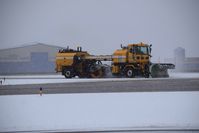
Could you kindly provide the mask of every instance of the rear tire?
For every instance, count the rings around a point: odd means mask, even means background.
[[[72,71],[68,69],[65,69],[63,73],[63,74],[65,77],[66,78],[72,78]]]
[[[127,78],[131,78],[135,77],[135,74],[133,68],[127,68],[125,72]]]
[[[144,76],[145,78],[149,78],[150,76],[149,66],[147,65],[145,65],[145,69]]]

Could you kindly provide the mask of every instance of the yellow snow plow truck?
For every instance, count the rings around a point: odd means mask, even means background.
[[[81,78],[99,78],[106,77],[107,73],[110,73],[115,76],[132,78],[138,76],[147,77],[145,78],[154,77],[168,77],[168,69],[174,69],[175,65],[174,64],[166,63],[151,63],[150,58],[151,60],[151,49],[152,45],[150,45],[142,43],[137,43],[139,44],[130,44],[127,46],[122,46],[121,44],[121,49],[116,50],[112,55],[91,55],[86,51],[82,51],[82,47],[77,47],[77,49],[75,50],[68,47],[65,49],[61,49],[56,55],[56,69],[55,67],[56,72],[60,72],[67,78],[71,78],[77,76]],[[111,66],[102,63],[102,61],[111,61]]]

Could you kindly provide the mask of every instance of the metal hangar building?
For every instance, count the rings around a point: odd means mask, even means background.
[[[3,49],[0,49],[0,74],[31,74],[50,73],[55,73],[55,56],[58,50],[62,48],[57,46],[49,45],[41,43],[37,43],[35,44],[27,45],[19,47]]]

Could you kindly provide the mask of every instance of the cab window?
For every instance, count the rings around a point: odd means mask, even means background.
[[[132,53],[141,54],[148,54],[148,48],[146,47],[138,46],[134,46],[131,50]]]

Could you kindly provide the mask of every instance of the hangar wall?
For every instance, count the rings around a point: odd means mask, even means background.
[[[55,73],[55,69],[54,71],[55,65],[55,55],[59,49],[63,48],[62,47],[58,47],[56,46],[39,43],[31,45],[30,45],[13,48],[3,49],[0,50],[0,74],[28,74],[33,73],[31,74],[48,73]]]

